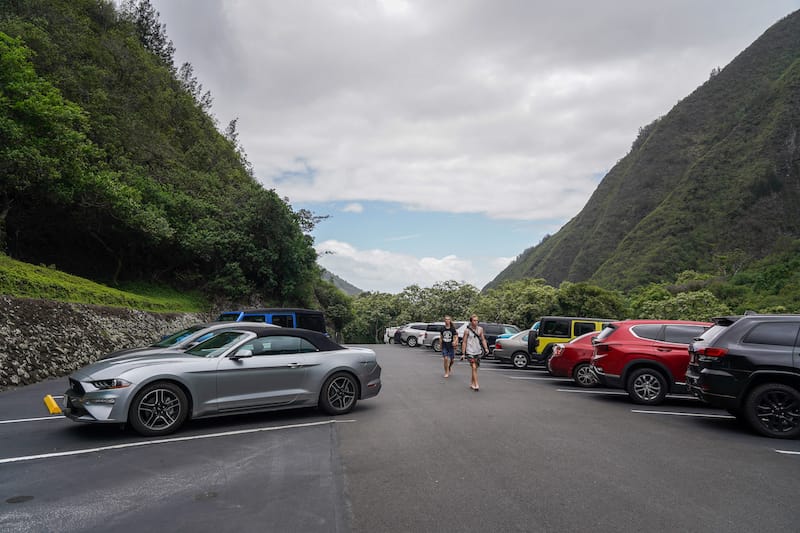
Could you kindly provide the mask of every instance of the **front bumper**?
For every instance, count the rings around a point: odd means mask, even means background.
[[[65,392],[63,400],[63,415],[74,421],[92,423],[125,423],[127,419],[127,400],[130,393],[130,388],[122,389],[85,391],[80,383],[71,381],[72,387]]]

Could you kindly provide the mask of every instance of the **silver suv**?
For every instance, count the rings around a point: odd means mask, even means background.
[[[410,323],[401,327],[400,340],[402,344],[405,344],[411,347],[415,347],[420,341],[420,337],[424,335],[428,324],[426,323]]]

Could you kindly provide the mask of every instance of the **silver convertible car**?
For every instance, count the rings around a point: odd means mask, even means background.
[[[223,332],[183,352],[134,354],[98,361],[79,370],[69,377],[69,387],[64,396],[64,415],[78,422],[128,424],[138,433],[148,436],[166,435],[178,429],[187,419],[311,406],[318,406],[327,414],[338,415],[350,412],[359,400],[376,396],[381,388],[381,368],[372,349],[340,346],[321,333],[303,329],[238,325],[233,329]]]

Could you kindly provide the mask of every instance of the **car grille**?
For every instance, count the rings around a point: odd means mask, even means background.
[[[81,396],[85,394],[85,391],[82,386],[80,382],[71,378],[70,377],[69,382],[70,388],[76,393]]]

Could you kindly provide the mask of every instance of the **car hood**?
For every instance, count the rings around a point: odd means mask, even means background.
[[[152,346],[141,347],[119,350],[103,356],[99,360],[115,359],[124,356],[135,356],[152,354],[165,352],[166,351],[176,351],[169,348],[165,348]]]
[[[151,367],[172,365],[176,363],[183,363],[205,361],[202,357],[190,355],[180,351],[161,350],[154,352],[148,351],[137,351],[116,357],[97,361],[73,373],[71,377],[78,380],[93,379],[107,379],[119,377],[129,371],[145,367]]]

